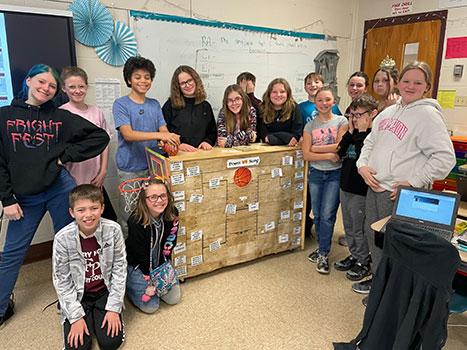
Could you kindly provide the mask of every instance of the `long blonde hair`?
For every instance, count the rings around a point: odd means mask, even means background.
[[[275,84],[282,84],[287,94],[287,98],[285,102],[282,107],[282,116],[279,122],[284,122],[291,118],[293,111],[295,107],[295,103],[293,98],[291,89],[289,83],[285,79],[281,78],[276,78],[270,82],[267,89],[263,95],[263,100],[259,107],[260,113],[265,123],[268,124],[272,123],[275,120],[276,112],[270,98],[271,93]]]
[[[245,130],[252,126],[249,117],[249,113],[251,106],[251,102],[247,95],[239,85],[235,84],[228,86],[225,90],[223,100],[223,108],[225,116],[225,122],[227,133],[230,134],[234,132],[236,127],[236,117],[230,110],[228,106],[228,97],[230,93],[235,92],[239,94],[242,99],[242,107],[240,111],[240,129]]]
[[[164,212],[164,219],[168,221],[172,221],[176,219],[176,214],[174,204],[174,199],[172,194],[166,182],[158,178],[150,178],[141,188],[139,195],[138,200],[136,207],[131,214],[131,216],[134,216],[138,222],[144,226],[152,224],[151,214],[148,207],[146,203],[146,190],[149,186],[154,185],[163,185],[165,186],[168,198],[168,203],[166,208]]]
[[[195,104],[198,104],[202,102],[206,99],[206,93],[202,82],[200,77],[196,71],[192,67],[185,65],[180,65],[174,72],[171,81],[170,98],[173,108],[178,110],[185,108],[185,100],[184,100],[179,81],[179,75],[184,72],[190,75],[193,79],[195,83]]]

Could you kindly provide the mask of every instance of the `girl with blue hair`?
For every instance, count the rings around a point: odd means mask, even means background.
[[[22,90],[10,105],[0,108],[0,197],[5,218],[9,220],[5,243],[0,264],[0,327],[13,315],[14,303],[12,292],[18,276],[19,270],[37,228],[46,212],[51,214],[55,233],[73,220],[68,211],[68,197],[70,190],[75,187],[75,183],[63,165],[68,162],[80,162],[100,154],[108,144],[109,138],[106,132],[88,121],[65,110],[57,109],[52,100],[60,88],[60,79],[58,74],[52,67],[39,63],[31,68],[24,80]]]

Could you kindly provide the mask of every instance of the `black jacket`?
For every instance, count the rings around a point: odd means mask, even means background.
[[[350,343],[334,343],[334,350],[356,349],[356,343],[361,350],[377,349],[382,350],[411,350],[419,349],[421,344],[424,350],[440,349],[444,346],[447,336],[447,320],[449,316],[449,302],[453,292],[452,287],[453,279],[460,264],[459,254],[454,246],[449,242],[429,232],[406,223],[389,223],[386,228],[383,255],[372,283],[371,291],[363,322],[363,327],[359,335]]]
[[[128,220],[128,237],[125,242],[126,244],[127,258],[128,264],[135,268],[139,267],[145,275],[149,275],[151,232],[151,227],[141,225],[135,217],[136,216],[131,215]],[[176,244],[178,229],[178,217],[173,221],[163,220],[164,225],[164,229],[159,252],[159,262],[153,261],[153,269],[163,264],[166,260],[170,260],[171,253]],[[155,243],[156,229],[152,224],[153,240]],[[177,211],[175,215],[179,215]]]
[[[197,148],[202,142],[206,142],[213,146],[215,145],[217,138],[217,127],[211,105],[206,100],[196,105],[194,98],[184,98],[185,102],[185,108],[177,110],[172,107],[171,99],[167,100],[162,109],[163,114],[169,131],[180,135],[181,143],[185,143]]]
[[[107,132],[83,118],[65,110],[57,109],[51,100],[39,106],[27,105],[23,99],[14,99],[10,106],[0,107],[0,198],[4,207],[16,203],[15,194],[26,195],[39,194],[52,185],[63,168],[57,164],[58,157],[63,164],[69,162],[80,162],[96,156],[104,150],[110,140]]]
[[[340,187],[343,191],[363,196],[366,196],[368,187],[359,173],[356,163],[360,155],[364,140],[371,131],[371,127],[365,132],[359,132],[356,128],[352,134],[348,131],[344,134],[337,148],[337,153],[342,160],[342,166]]]
[[[291,118],[284,122],[280,122],[282,115],[282,111],[277,111],[275,119],[272,123],[266,124],[261,115],[258,115],[257,122],[258,140],[264,141],[267,136],[270,145],[288,145],[291,139],[295,138],[298,142],[303,132],[303,118],[298,104],[295,104],[295,108],[292,112]]]

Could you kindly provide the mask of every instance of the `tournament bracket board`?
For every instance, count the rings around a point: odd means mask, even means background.
[[[167,160],[171,187],[180,218],[179,229],[173,260],[178,275],[181,279],[202,274],[224,267],[255,259],[267,255],[293,249],[304,246],[304,238],[306,191],[306,163],[299,148],[255,144],[230,149],[216,148],[210,151],[182,152]],[[159,168],[160,164],[150,164],[155,161],[149,156],[150,168]]]

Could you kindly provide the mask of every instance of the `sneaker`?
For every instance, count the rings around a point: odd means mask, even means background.
[[[347,271],[353,268],[355,264],[358,261],[351,255],[346,258],[342,260],[335,263],[334,264],[334,268],[339,271]]]
[[[360,262],[356,262],[352,268],[348,272],[347,270],[346,276],[349,280],[354,281],[359,281],[368,276],[371,274],[371,269],[369,263],[365,264],[363,264]]]
[[[372,281],[372,279],[369,279],[364,281],[352,284],[352,290],[358,293],[363,294],[369,294],[370,292]]]
[[[362,300],[362,303],[366,308],[368,303],[369,297],[369,295],[365,296]]]
[[[320,253],[317,260],[317,265],[316,270],[320,273],[325,274],[329,274],[329,267],[328,258],[328,254],[324,254]]]
[[[316,249],[316,250],[311,253],[308,257],[309,260],[314,263],[317,263],[319,254],[319,248]]]
[[[14,308],[15,304],[14,299],[14,294],[12,293],[8,302],[8,305],[4,315],[1,317],[0,318],[0,329],[4,327],[5,323],[14,313]]]
[[[339,235],[338,241],[339,245],[347,247],[348,246],[346,237],[345,235],[341,235],[340,237]]]

